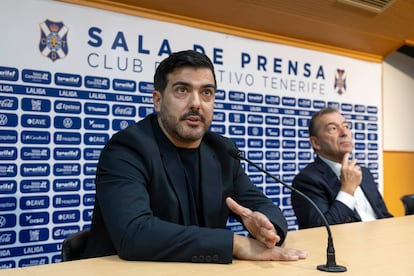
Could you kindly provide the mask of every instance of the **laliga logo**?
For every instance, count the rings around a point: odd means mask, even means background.
[[[335,77],[335,81],[334,88],[339,95],[341,95],[346,92],[346,75],[345,70],[341,69],[337,69],[336,72]]]
[[[57,22],[46,20],[40,24],[41,34],[39,45],[39,49],[42,54],[46,57],[50,58],[53,62],[58,59],[63,58],[67,55],[68,51],[68,44],[67,40],[68,28],[61,22]]]

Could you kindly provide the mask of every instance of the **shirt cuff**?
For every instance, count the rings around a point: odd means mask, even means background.
[[[356,209],[355,208],[356,202],[355,198],[351,195],[345,192],[341,191],[339,191],[337,195],[336,200],[337,200],[341,202],[346,205],[346,206],[352,210]]]

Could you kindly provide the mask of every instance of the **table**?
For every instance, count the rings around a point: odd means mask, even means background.
[[[327,233],[325,227],[319,227],[310,229],[289,232],[286,242],[286,246],[306,250],[309,255],[307,259],[293,262],[246,261],[234,260],[233,264],[222,265],[218,264],[203,264],[163,262],[137,262],[120,260],[117,256],[113,256],[29,267],[0,270],[0,276],[24,276],[28,275],[35,276],[66,276],[97,275],[101,276],[128,275],[140,276],[145,275],[195,275],[199,276],[206,275],[247,275],[252,276],[269,275],[332,275],[332,273],[318,271],[315,266],[326,263]],[[379,220],[370,222],[362,222],[331,226],[336,252],[336,258],[337,264],[346,266],[348,271],[338,275],[414,275],[414,215]]]

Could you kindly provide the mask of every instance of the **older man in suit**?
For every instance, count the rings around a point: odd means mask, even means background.
[[[371,174],[368,169],[358,165],[356,159],[348,160],[353,150],[353,140],[352,133],[346,120],[336,108],[328,107],[317,112],[312,116],[309,127],[310,142],[317,155],[316,159],[302,170],[294,179],[292,185],[312,199],[324,214],[329,224],[337,224],[361,221],[365,221],[393,217],[388,211],[384,201]],[[298,220],[299,228],[307,228],[319,226],[324,224],[320,216],[310,203],[293,192],[290,200]]]

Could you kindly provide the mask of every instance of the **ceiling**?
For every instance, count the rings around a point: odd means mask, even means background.
[[[106,9],[136,15],[147,13],[161,19],[195,23],[201,26],[214,26],[237,31],[242,34],[260,34],[270,37],[287,38],[291,40],[325,48],[369,56],[382,59],[391,53],[401,48],[401,52],[414,57],[414,0],[353,0],[358,2],[373,3],[386,6],[382,11],[374,11],[343,3],[344,0],[210,0],[206,1],[190,0],[61,0],[67,2]]]

